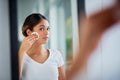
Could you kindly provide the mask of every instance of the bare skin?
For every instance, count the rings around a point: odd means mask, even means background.
[[[92,52],[97,46],[103,34],[107,29],[111,28],[111,26],[120,20],[120,18],[115,18],[115,14],[114,12],[118,9],[120,9],[118,5],[118,4],[116,5],[111,7],[103,10],[88,17],[89,18],[83,17],[80,21],[80,35],[79,33],[80,37],[80,47],[77,53],[77,55],[73,63],[71,68],[67,73],[67,79],[69,80],[73,77],[74,77],[77,72],[80,71],[82,71],[80,72],[84,71],[87,64],[87,62],[89,58],[92,53]]]
[[[50,54],[48,49],[44,48],[44,46],[48,41],[49,36],[49,32],[48,30],[49,24],[47,20],[43,20],[33,28],[33,31],[32,31],[28,29],[26,32],[28,35],[29,36],[25,37],[20,47],[19,52],[19,70],[20,76],[21,78],[23,65],[25,53],[27,53],[27,55],[37,62],[42,64],[43,63],[48,59],[49,55]],[[64,66],[60,66],[58,69],[59,75],[59,80],[65,80],[65,75]],[[32,34],[32,32],[37,32],[40,37],[39,39],[36,39],[36,36],[38,35]]]

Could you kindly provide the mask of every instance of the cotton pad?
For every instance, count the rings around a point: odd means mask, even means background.
[[[36,35],[36,39],[39,39],[39,34],[37,32],[33,32],[31,33]]]

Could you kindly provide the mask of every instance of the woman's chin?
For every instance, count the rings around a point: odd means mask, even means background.
[[[44,41],[43,44],[47,44],[48,42],[49,41]]]

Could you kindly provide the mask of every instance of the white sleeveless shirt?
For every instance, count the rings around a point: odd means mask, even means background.
[[[50,54],[48,58],[45,62],[41,64],[42,63],[37,62],[30,57],[25,53],[25,58],[23,66],[22,80],[58,80],[59,72],[58,71],[58,67],[62,66],[63,64],[64,66],[64,62],[61,54],[59,51],[51,49],[49,49]]]

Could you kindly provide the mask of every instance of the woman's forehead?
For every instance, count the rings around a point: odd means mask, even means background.
[[[43,19],[43,21],[42,19],[38,25],[46,26],[50,26],[49,25],[48,21]]]
[[[47,20],[43,20],[34,27],[36,27],[40,28],[41,27],[49,27],[49,24]]]

